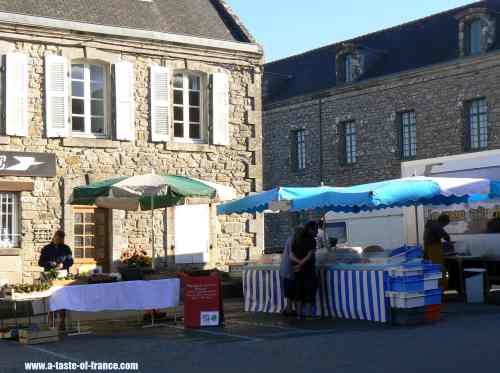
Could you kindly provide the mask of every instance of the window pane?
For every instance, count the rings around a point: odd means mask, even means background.
[[[200,106],[200,93],[198,92],[189,91],[189,105],[192,106]]]
[[[174,121],[183,121],[183,109],[184,108],[175,106],[174,109]]]
[[[189,111],[189,118],[190,122],[199,122],[200,120],[200,112],[199,108],[190,108]]]
[[[73,65],[72,66],[72,70],[71,75],[72,73],[72,79],[78,79],[83,80],[84,78],[84,65],[82,64],[75,64]]]
[[[74,218],[74,222],[77,223],[82,223],[83,221],[83,214],[81,213],[75,213]]]
[[[176,74],[174,75],[173,84],[175,88],[183,88],[183,75],[181,74]]]
[[[91,129],[92,133],[97,134],[104,134],[104,118],[100,118],[92,117],[91,120]]]
[[[200,90],[200,78],[196,76],[190,76],[189,79],[189,89],[192,90]]]
[[[183,91],[179,90],[174,90],[174,104],[178,105],[182,105],[183,103]]]
[[[84,132],[84,118],[82,117],[72,116],[72,130],[76,132]]]
[[[184,137],[184,128],[183,123],[176,123],[178,122],[174,123],[174,137],[178,137],[180,138]]]
[[[84,214],[84,219],[85,223],[93,223],[94,221],[94,214],[89,212]]]
[[[200,124],[198,123],[190,123],[189,130],[189,137],[192,139],[198,139],[201,137],[200,134]]]
[[[477,54],[481,52],[481,21],[477,20],[470,24],[470,37],[469,35],[470,41],[470,53],[473,54]]]
[[[99,65],[90,65],[90,77],[91,81],[103,82],[104,80],[104,67]]]
[[[83,258],[83,250],[84,249],[75,247],[74,250],[74,257],[77,258]],[[76,243],[75,241],[75,246],[77,246]]]
[[[94,235],[95,225],[93,224],[86,224],[85,227],[85,234],[89,235],[89,234],[93,236]]]
[[[104,96],[104,86],[103,82],[91,82],[91,98],[103,98]]]
[[[349,54],[345,56],[344,64],[345,62],[345,80],[346,82],[350,82],[353,80],[352,67],[352,55]]]
[[[82,99],[72,99],[72,113],[78,115],[83,115],[84,113],[84,100]]]
[[[91,248],[87,247],[85,249],[85,258],[88,259],[92,259],[96,258],[95,253],[95,248]]]
[[[90,247],[94,246],[94,237],[92,236],[85,236],[84,239],[84,243],[85,247],[89,247],[90,245]]]
[[[83,225],[79,224],[75,224],[74,227],[74,233],[75,235],[79,235],[83,234]]]
[[[72,81],[72,96],[79,97],[84,97],[84,82],[82,81]]]
[[[103,116],[104,114],[104,101],[102,100],[91,100],[91,115],[94,116]]]
[[[75,236],[74,239],[75,243],[75,247],[82,247],[83,245],[83,237],[81,236]]]

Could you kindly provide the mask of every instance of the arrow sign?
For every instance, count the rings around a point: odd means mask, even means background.
[[[13,156],[15,157],[12,158],[16,159],[19,163],[10,167],[6,168],[6,170],[13,171],[26,171],[32,166],[44,164],[46,162],[40,162],[36,161],[34,157]]]
[[[42,153],[20,152],[4,152],[0,151],[0,175],[25,176],[48,177],[56,177],[56,156],[52,153]]]

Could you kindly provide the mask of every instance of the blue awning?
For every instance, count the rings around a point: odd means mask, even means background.
[[[327,210],[339,212],[358,212],[389,208],[419,205],[445,205],[478,202],[494,198],[500,198],[500,182],[483,179],[435,178],[413,177],[366,184],[343,188],[336,188],[330,191],[303,198],[295,199],[292,203],[291,211],[314,210]]]

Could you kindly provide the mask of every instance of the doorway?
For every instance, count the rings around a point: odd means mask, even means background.
[[[73,247],[73,254],[76,267],[80,268],[80,272],[100,266],[105,273],[110,271],[110,265],[109,238],[108,234],[109,230],[109,210],[91,207],[74,207],[73,223],[74,227],[73,234],[74,238]]]

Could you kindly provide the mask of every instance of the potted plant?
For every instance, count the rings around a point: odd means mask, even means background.
[[[120,259],[123,265],[120,270],[121,275],[123,280],[128,281],[142,280],[144,271],[150,268],[152,263],[152,259],[147,254],[145,250],[141,248],[136,249],[128,249],[123,252]]]

